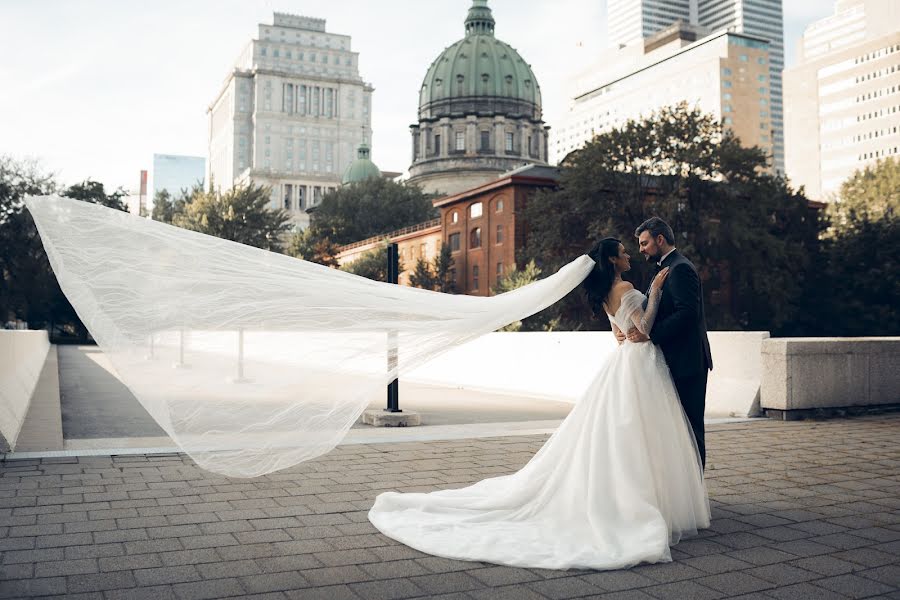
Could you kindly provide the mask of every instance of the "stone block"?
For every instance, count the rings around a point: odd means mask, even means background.
[[[397,412],[389,412],[381,410],[366,410],[363,416],[363,422],[370,425],[378,427],[403,427],[420,425],[420,417],[418,413],[413,411]]]

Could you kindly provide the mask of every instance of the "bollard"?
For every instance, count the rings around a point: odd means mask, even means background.
[[[398,284],[399,272],[399,255],[398,244],[392,243],[387,245],[387,283]],[[403,411],[399,407],[399,386],[398,379],[395,378],[387,387],[387,406],[385,411],[394,413]],[[388,370],[392,370],[396,368],[398,361],[398,335],[396,331],[388,331],[388,347],[387,364]]]

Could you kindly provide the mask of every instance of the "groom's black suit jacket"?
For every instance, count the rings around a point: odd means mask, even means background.
[[[662,262],[660,269],[669,267],[669,274],[663,286],[662,294],[656,318],[650,334],[650,340],[661,348],[673,377],[677,379],[701,374],[708,369],[712,369],[712,358],[707,334],[701,284],[697,270],[691,262],[675,249]]]

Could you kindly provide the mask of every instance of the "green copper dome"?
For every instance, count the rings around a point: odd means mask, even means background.
[[[514,48],[494,37],[494,20],[486,0],[474,0],[465,21],[465,37],[447,48],[436,58],[427,71],[420,92],[419,119],[437,119],[445,116],[471,114],[489,114],[522,115],[534,119],[541,118],[541,103],[540,88],[530,67]]]
[[[376,165],[369,159],[369,147],[363,142],[358,149],[358,158],[349,165],[344,172],[342,178],[342,185],[360,182],[370,178],[382,176],[380,171]]]

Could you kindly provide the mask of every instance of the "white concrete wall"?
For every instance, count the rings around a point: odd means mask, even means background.
[[[499,332],[486,335],[435,359],[404,376],[404,381],[472,390],[574,402],[587,387],[617,343],[610,332]],[[711,417],[750,416],[758,414],[761,366],[760,353],[763,340],[769,337],[767,332],[710,332],[710,339],[715,367],[710,376],[707,398],[706,414]]]
[[[45,330],[29,331],[14,331],[0,330],[0,451],[7,451],[14,447],[29,407],[32,396],[50,347],[48,336]]]
[[[763,369],[761,399],[762,408],[783,411],[857,407],[900,404],[900,337],[868,337],[864,338],[778,338],[767,340],[762,347],[762,365]]]

